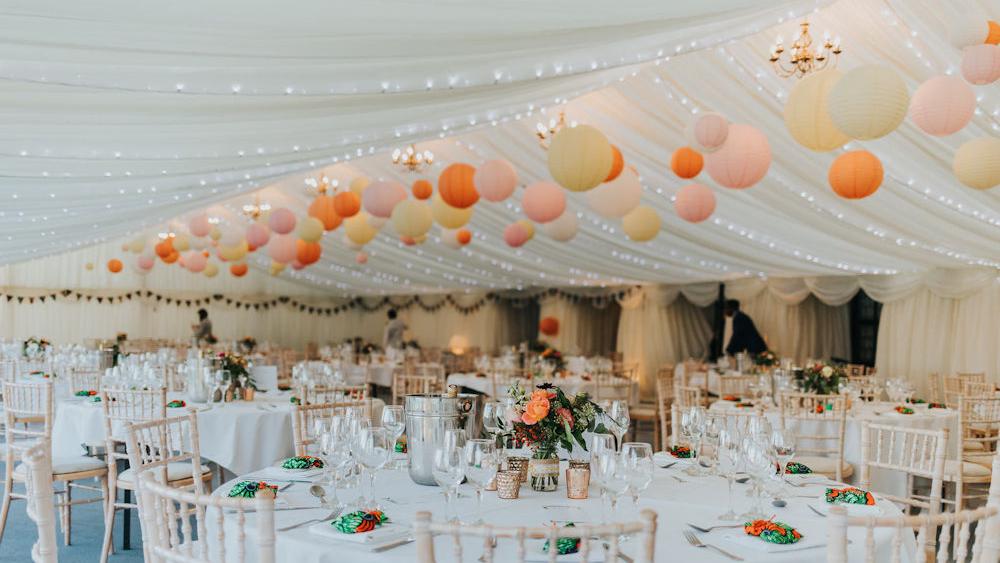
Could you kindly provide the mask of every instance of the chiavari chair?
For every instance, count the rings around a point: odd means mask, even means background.
[[[72,395],[80,391],[100,391],[102,386],[102,375],[100,370],[93,369],[71,368],[68,373],[69,389],[69,393]]]
[[[971,494],[966,488],[976,488],[989,483],[991,478],[990,468],[997,452],[997,446],[1000,439],[1000,396],[976,397],[960,395],[958,401],[958,408],[960,431],[957,459],[948,459],[945,466],[945,482],[954,483],[955,491],[954,499],[945,499],[945,503],[954,503],[956,512],[964,507],[965,499],[982,498],[983,494]]]
[[[719,380],[719,397],[723,398],[727,396],[732,396],[742,398],[747,398],[750,394],[750,387],[759,380],[759,376],[755,375],[720,375]]]
[[[440,384],[440,378],[435,375],[425,375],[409,374],[394,370],[393,374],[392,395],[392,404],[397,405],[402,404],[403,397],[410,394],[429,394],[442,391]]]
[[[811,468],[815,472],[842,483],[854,473],[854,467],[844,459],[844,448],[847,410],[845,396],[837,394],[826,395],[807,393],[786,392],[782,394],[780,402],[780,418],[781,428],[791,430],[796,436],[797,447],[796,460]]]
[[[858,399],[869,402],[876,401],[880,395],[880,388],[878,382],[871,376],[862,375],[860,376],[847,376],[848,383],[854,386],[858,391]]]
[[[359,385],[323,385],[301,386],[295,387],[294,391],[294,395],[300,398],[302,404],[315,404],[348,401],[368,401],[370,397],[369,385],[365,384]]]
[[[668,442],[672,434],[672,422],[671,409],[674,399],[675,380],[673,363],[659,367],[655,383],[656,401],[656,425],[654,429],[654,446],[666,450],[669,446]]]
[[[25,484],[27,500],[27,516],[36,523],[37,539],[32,547],[32,558],[35,563],[56,563],[58,559],[56,540],[55,517],[52,500],[54,494],[53,483],[53,471],[50,440],[41,438],[23,452],[22,461],[26,468]]]
[[[343,401],[343,402],[302,405],[292,405],[292,429],[294,449],[296,456],[309,455],[309,447],[316,443],[316,437],[310,436],[310,430],[318,419],[327,421],[335,416],[345,415],[351,410],[357,410],[364,419],[371,419],[371,403],[367,401]]]
[[[677,430],[680,426],[680,422],[683,411],[689,408],[697,406],[703,406],[703,398],[701,387],[681,385],[675,379],[674,396],[671,406],[671,441],[677,444]]]

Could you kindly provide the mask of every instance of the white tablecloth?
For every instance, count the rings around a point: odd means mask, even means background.
[[[564,378],[548,379],[538,378],[530,381],[530,385],[537,385],[548,383],[559,387],[568,395],[573,395],[580,392],[586,392],[595,398],[597,388],[594,379],[585,379],[579,376],[569,376]],[[448,384],[453,384],[461,387],[465,387],[487,395],[491,394],[491,377],[479,377],[472,373],[453,373],[447,377]],[[528,387],[529,381],[524,379],[523,386]],[[506,392],[505,388],[497,392]],[[623,395],[622,399],[630,398]]]
[[[236,474],[245,473],[270,464],[294,453],[292,439],[290,393],[258,393],[254,401],[213,404],[195,404],[189,403],[189,407],[199,409],[198,415],[199,443],[201,456]],[[87,399],[81,400],[69,399],[57,402],[56,414],[53,429],[53,452],[78,453],[82,443],[103,444],[105,439],[103,412],[100,403],[94,403]],[[373,399],[373,418],[379,421],[384,403],[378,399]],[[168,416],[178,416],[185,409],[168,409]],[[112,428],[116,437],[125,435],[120,429]],[[184,399],[181,393],[176,396],[168,395],[168,399]]]
[[[345,379],[349,384],[356,385],[365,383],[369,383],[384,387],[392,387],[392,377],[395,364],[372,364],[365,366],[353,364],[343,366],[345,373]],[[367,369],[367,381],[366,378],[366,367]]]
[[[656,468],[653,482],[640,501],[640,508],[650,508],[658,513],[658,529],[656,537],[656,561],[725,561],[720,556],[690,546],[681,534],[689,522],[705,526],[723,523],[716,517],[726,510],[727,487],[720,477],[690,477],[681,472],[679,465],[669,469]],[[589,500],[571,500],[566,498],[564,478],[556,492],[534,492],[525,483],[517,500],[501,500],[492,492],[484,493],[485,520],[494,525],[540,525],[552,520],[572,520],[578,522],[596,522],[601,519],[597,488],[592,486]],[[780,520],[795,526],[815,548],[772,555],[731,541],[735,531],[723,529],[698,535],[703,541],[716,544],[745,558],[747,562],[795,562],[824,560],[825,555],[826,519],[815,514],[807,507],[808,503],[819,504],[822,486],[794,488],[796,494],[816,493],[816,499],[791,498],[785,508],[766,507]],[[276,534],[277,561],[301,563],[378,562],[411,562],[416,560],[416,549],[413,542],[375,554],[353,544],[318,535],[306,526]],[[384,470],[379,473],[377,491],[383,507],[389,519],[408,525],[418,510],[430,510],[436,519],[443,518],[444,502],[438,488],[412,484],[404,470]],[[276,528],[327,515],[328,509],[278,510],[275,515]],[[308,497],[308,484],[298,483],[278,495],[294,506],[317,506],[319,502]],[[852,561],[864,559],[865,541],[863,529],[853,529],[849,535],[848,559]],[[877,560],[888,560],[892,538],[892,530],[882,528],[875,533]],[[458,507],[459,513],[471,516],[474,506],[474,491],[469,485],[462,485]],[[434,548],[440,561],[454,561],[451,537],[438,537]],[[498,544],[495,561],[515,561],[512,541],[502,540]],[[747,485],[735,485],[736,512],[746,511],[750,499],[745,494]],[[465,545],[465,561],[474,561],[481,552],[482,540],[469,540]],[[619,520],[636,517],[629,500],[622,500],[617,516]],[[528,542],[529,560],[546,561],[540,550],[541,542]],[[911,561],[915,542],[905,533],[903,561]],[[622,544],[625,553],[635,556],[638,540]],[[900,511],[886,501],[881,501],[886,515],[898,515]],[[250,531],[255,524],[253,514],[247,514],[247,526]],[[216,494],[225,494],[231,482],[218,489]],[[255,561],[255,553],[247,548],[248,561]],[[227,538],[236,538],[235,529],[226,532]],[[229,545],[226,552],[233,552],[235,545]],[[351,498],[341,491],[341,498]]]

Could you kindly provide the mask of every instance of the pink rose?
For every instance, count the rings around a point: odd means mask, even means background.
[[[568,424],[569,427],[572,428],[574,420],[572,414],[570,410],[564,407],[559,407],[556,411],[557,416],[563,421]]]

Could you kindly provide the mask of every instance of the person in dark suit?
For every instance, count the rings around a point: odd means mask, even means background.
[[[752,319],[740,310],[740,304],[738,300],[730,299],[725,302],[724,311],[725,316],[732,318],[732,334],[725,348],[726,355],[735,355],[740,352],[748,352],[755,355],[767,350],[767,345],[756,328]]]

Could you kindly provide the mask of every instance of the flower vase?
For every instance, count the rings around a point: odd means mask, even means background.
[[[533,490],[543,492],[549,492],[554,491],[558,488],[559,472],[559,460],[556,456],[546,458],[534,458],[530,459],[528,467],[528,473],[530,485]]]

